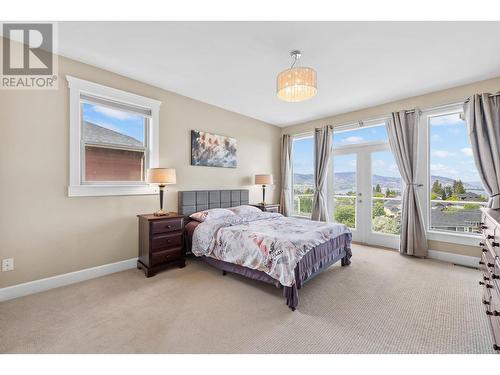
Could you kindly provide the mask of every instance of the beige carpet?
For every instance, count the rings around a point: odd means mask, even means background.
[[[131,270],[38,294],[0,303],[0,352],[27,353],[491,353],[491,340],[488,323],[480,300],[479,271],[431,260],[422,260],[401,256],[395,252],[355,245],[352,266],[343,268],[337,264],[309,282],[299,293],[300,303],[297,311],[292,312],[286,307],[280,291],[270,286],[232,275],[224,277],[216,270],[198,260],[191,260],[186,268],[169,270],[147,280],[139,270]]]

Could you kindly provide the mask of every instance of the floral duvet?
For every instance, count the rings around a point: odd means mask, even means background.
[[[285,217],[280,214],[261,212],[242,215],[230,216],[203,222],[198,225],[193,233],[192,252],[197,256],[209,256],[221,260],[265,272],[285,286],[292,286],[295,282],[294,268],[306,253],[314,247],[350,231],[345,225],[341,224],[328,223]]]

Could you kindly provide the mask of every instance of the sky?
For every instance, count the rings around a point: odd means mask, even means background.
[[[84,121],[88,121],[106,128],[132,137],[144,143],[144,117],[131,113],[93,104],[83,103],[83,117]]]
[[[455,179],[459,178],[463,181],[472,182],[480,181],[480,179],[475,166],[468,134],[466,123],[460,119],[458,114],[444,116],[434,117],[430,119],[430,164],[431,174],[448,177]]]
[[[480,181],[477,171],[475,167],[467,131],[466,123],[460,119],[458,114],[432,117],[430,121],[429,133],[430,139],[430,164],[431,174],[469,182],[475,182]],[[374,141],[387,140],[387,135],[385,125],[376,126],[334,133],[334,148],[348,145]],[[313,137],[294,141],[294,159],[293,163],[294,173],[313,174]],[[372,153],[372,173],[378,175],[394,177],[398,177],[399,173],[393,157],[390,151]],[[334,168],[335,172],[342,172],[355,171],[356,161],[354,155],[348,155],[336,158]]]

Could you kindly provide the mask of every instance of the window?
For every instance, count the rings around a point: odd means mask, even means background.
[[[345,130],[341,130],[335,131],[333,140],[333,144],[334,148],[335,148],[353,145],[359,145],[367,143],[378,142],[387,142],[388,137],[386,128],[385,123],[379,123],[372,126],[360,127],[362,128],[357,127],[353,129],[349,127]]]
[[[402,183],[398,168],[391,150],[374,152],[371,154],[372,166],[371,170],[372,202],[372,231],[378,233],[397,235],[401,234],[401,201]]]
[[[428,218],[428,230],[436,232],[462,234],[480,234],[481,208],[486,205],[488,199],[481,182],[474,161],[466,124],[461,118],[461,110],[445,113],[431,113],[426,116],[428,126],[429,162],[428,195],[427,199],[429,203]]]
[[[68,190],[69,196],[108,195],[151,194],[157,190],[145,183],[145,173],[148,168],[158,166],[158,115],[160,102],[147,98],[67,76],[70,87],[70,185]]]
[[[401,178],[389,145],[386,125],[385,121],[375,120],[365,124],[361,128],[357,125],[348,126],[335,131],[333,137],[334,143],[332,184],[334,188],[329,190],[334,199],[330,199],[334,221],[347,225],[352,231],[354,240],[361,242],[390,247],[397,247],[400,232],[401,214]]]
[[[352,229],[356,229],[356,216],[357,176],[357,153],[334,155],[334,164],[333,168],[334,172],[334,217],[335,221],[346,225]]]
[[[293,216],[311,217],[312,209],[312,204],[314,192],[314,141],[312,136],[307,136],[305,137],[297,137],[293,139],[292,154],[293,191]]]

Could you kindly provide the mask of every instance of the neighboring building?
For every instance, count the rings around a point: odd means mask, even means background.
[[[476,233],[480,233],[480,229],[481,213],[479,209],[472,210],[460,209],[456,211],[448,212],[438,207],[436,207],[431,209],[431,229],[457,232]]]
[[[144,148],[143,143],[134,138],[118,132],[111,130],[90,122],[85,121],[83,125],[83,138],[85,141],[85,181],[144,181],[144,151],[139,149]]]
[[[458,193],[458,198],[462,201],[481,201],[481,195],[477,194],[473,192],[465,192],[467,193],[459,194]]]

